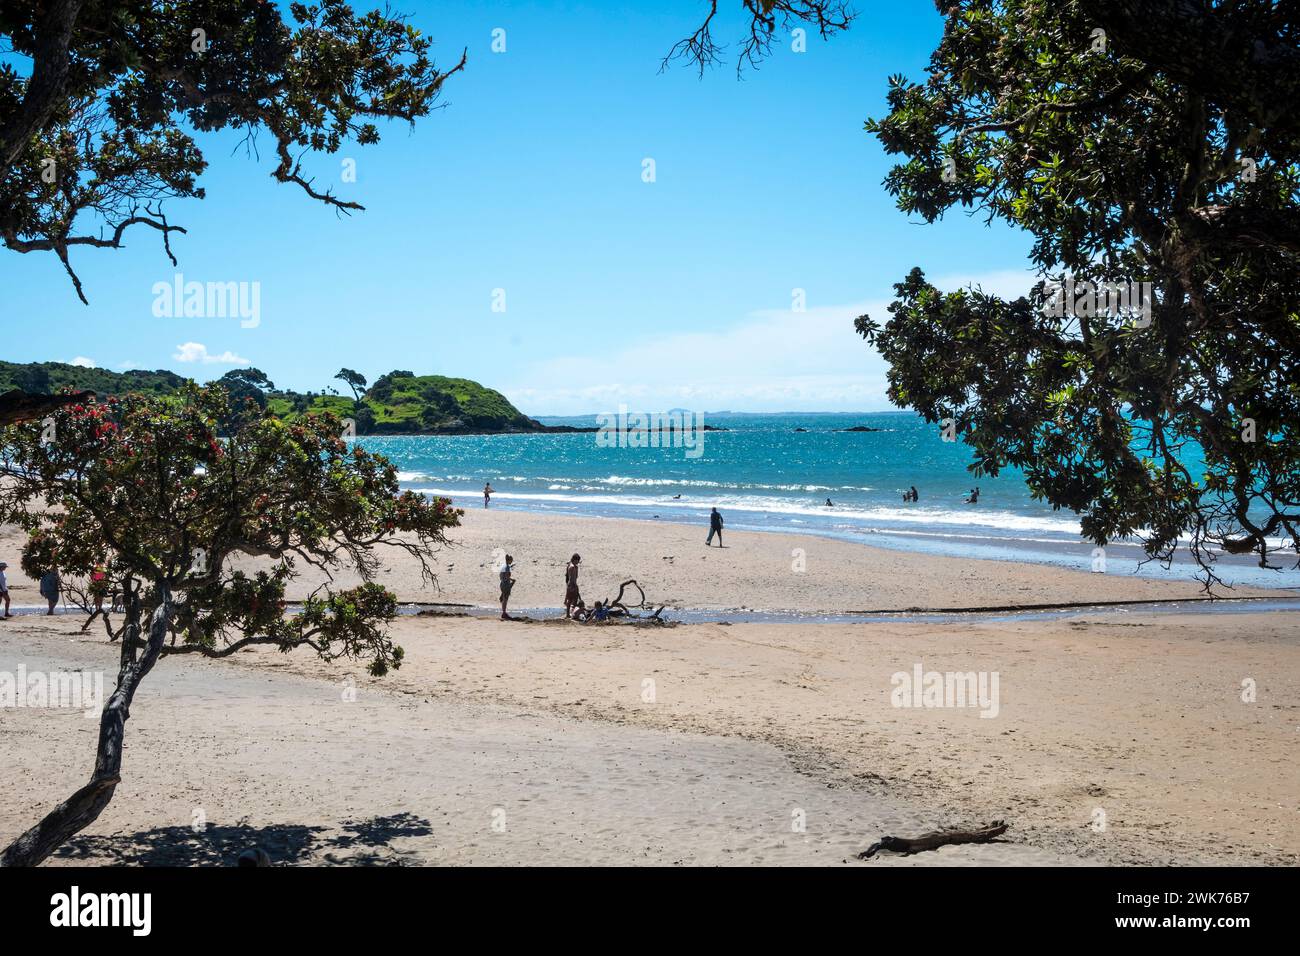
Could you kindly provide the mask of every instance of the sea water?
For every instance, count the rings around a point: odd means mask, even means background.
[[[725,516],[727,529],[810,533],[894,548],[947,555],[1043,562],[1103,573],[1193,578],[1197,569],[1183,553],[1168,571],[1151,562],[1139,567],[1143,554],[1138,542],[1110,542],[1102,552],[1080,537],[1078,516],[1032,498],[1019,471],[1007,468],[996,478],[971,474],[972,451],[960,441],[945,441],[940,428],[907,411],[859,414],[705,414],[706,431],[701,452],[688,456],[681,447],[623,447],[600,441],[595,433],[363,437],[362,444],[394,461],[403,487],[452,499],[457,508],[481,507],[484,482],[493,485],[492,507],[545,513],[633,518],[698,524],[706,532],[710,508],[717,507]],[[1281,552],[1273,560],[1288,569],[1280,572],[1257,568],[1256,558],[1222,555],[1216,571],[1229,583],[1300,589],[1300,574]],[[541,419],[544,423],[596,427],[595,417]],[[903,493],[915,485],[919,501],[904,503]],[[976,485],[981,491],[976,504],[965,502]],[[859,425],[875,431],[845,431]]]

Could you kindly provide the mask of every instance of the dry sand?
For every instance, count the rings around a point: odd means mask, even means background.
[[[246,847],[259,844],[280,864],[701,865],[861,863],[852,858],[879,832],[915,832],[927,820],[902,802],[827,784],[797,771],[780,748],[740,738],[624,726],[549,714],[541,708],[485,703],[443,693],[404,693],[360,683],[355,701],[345,701],[338,673],[329,681],[188,658],[164,661],[138,697],[129,726],[123,783],[101,818],[52,860],[52,864],[121,863],[180,865],[229,863]],[[97,722],[70,712],[20,710],[5,714],[0,737],[0,844],[10,839],[83,782],[93,755]],[[0,671],[37,658],[59,668],[107,667],[112,656],[102,644],[64,637],[69,621],[33,619],[20,640],[0,642]],[[1007,842],[887,860],[869,865],[1069,863],[1051,852]],[[792,828],[798,813],[806,823],[801,833]]]
[[[356,668],[258,649],[221,662],[166,658],[143,685],[128,727],[124,783],[104,815],[73,847],[89,861],[201,862],[227,858],[245,843],[264,841],[281,862],[616,863],[840,863],[864,866],[948,863],[1295,863],[1300,861],[1300,613],[1165,615],[1095,611],[1059,620],[938,623],[680,625],[672,628],[512,622],[463,617],[404,618],[394,628],[407,656],[402,669],[376,682]],[[945,560],[799,536],[728,534],[728,548],[705,553],[699,529],[657,523],[476,512],[442,558],[440,596],[421,588],[413,568],[396,564],[381,579],[406,599],[489,604],[495,591],[492,549],[509,548],[518,561],[516,606],[558,604],[563,562],[572,549],[584,554],[584,594],[598,596],[624,577],[639,577],[657,600],[689,606],[824,610],[1146,599],[1195,596],[1196,586],[1000,562]],[[9,839],[86,779],[97,723],[68,712],[19,710],[0,713],[0,842]],[[79,636],[75,618],[22,617],[0,630],[0,667],[110,667],[115,653],[98,638]],[[919,664],[927,671],[997,672],[1000,712],[988,720],[976,709],[891,707],[891,676]],[[859,863],[852,854],[886,831],[909,836],[943,825],[972,825],[1009,819],[1008,843]],[[789,570],[793,548],[807,551],[807,574]],[[211,825],[201,839],[189,827],[199,806]],[[1246,679],[1256,683],[1255,701],[1241,699]],[[807,821],[804,833],[790,828],[799,810]],[[342,700],[349,679],[358,699]]]

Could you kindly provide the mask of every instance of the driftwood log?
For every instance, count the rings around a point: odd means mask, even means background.
[[[897,852],[907,855],[936,849],[941,846],[952,844],[983,843],[988,842],[1002,835],[1008,829],[1009,823],[998,820],[981,829],[972,830],[950,829],[931,832],[915,838],[906,838],[887,835],[858,855],[858,859],[869,859],[878,852],[883,851]]]
[[[29,393],[19,389],[13,389],[0,395],[0,426],[39,419],[64,406],[88,401],[96,397],[94,391],[83,391],[75,394],[47,395]]]
[[[659,620],[662,611],[666,605],[661,605],[646,617],[632,613],[633,610],[650,610],[652,606],[647,604],[644,591],[635,579],[630,579],[621,583],[617,597],[610,601],[606,601],[606,607],[620,609],[624,615],[633,619],[648,620]],[[624,594],[629,586],[635,588],[640,597],[639,602],[630,606],[624,603]]]

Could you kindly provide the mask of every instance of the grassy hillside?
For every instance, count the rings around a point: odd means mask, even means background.
[[[415,376],[408,372],[395,371],[377,379],[363,397],[374,416],[372,431],[376,433],[406,433],[426,431],[458,432],[540,431],[538,424],[521,413],[500,393],[470,380],[440,376]]]
[[[288,421],[307,413],[325,411],[356,420],[359,434],[445,434],[543,431],[545,427],[521,413],[500,393],[470,380],[440,376],[416,376],[406,371],[394,371],[377,379],[364,394],[360,411],[350,396],[274,390],[264,392],[269,412]],[[0,391],[18,387],[30,392],[49,393],[63,389],[92,390],[103,396],[140,392],[166,395],[177,390],[186,379],[169,371],[137,371],[119,372],[54,363],[17,364],[0,361]]]

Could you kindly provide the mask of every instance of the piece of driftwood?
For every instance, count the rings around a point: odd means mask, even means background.
[[[86,402],[95,397],[94,391],[84,391],[69,395],[46,395],[29,393],[19,389],[13,389],[0,395],[0,425],[6,425],[43,418],[50,413],[66,405]]]
[[[952,844],[985,843],[1002,835],[1008,829],[1009,823],[998,820],[981,829],[972,830],[950,829],[931,832],[915,838],[896,837],[887,835],[858,855],[859,859],[869,859],[879,851],[891,851],[908,855],[936,849],[941,846]]]
[[[660,615],[666,605],[661,605],[646,617],[632,612],[639,610],[651,610],[654,605],[647,604],[644,591],[635,579],[630,579],[621,583],[617,597],[610,601],[606,601],[606,608],[617,608],[622,612],[620,616],[625,616],[632,620],[660,621]],[[624,603],[624,594],[629,586],[634,587],[641,598],[637,603],[629,605]]]

